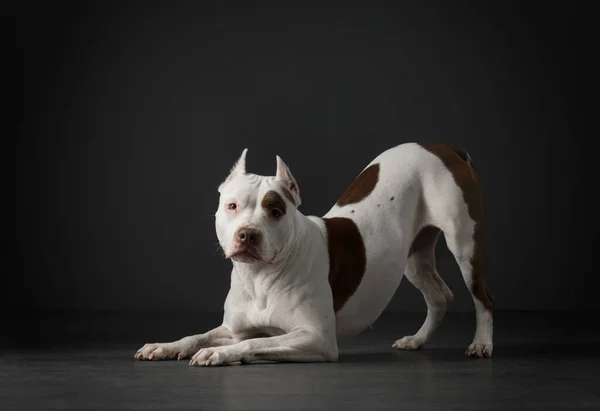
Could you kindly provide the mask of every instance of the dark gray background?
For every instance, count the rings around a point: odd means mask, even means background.
[[[499,309],[597,310],[596,272],[589,253],[596,208],[590,195],[592,150],[579,142],[590,134],[581,125],[590,112],[583,100],[588,85],[583,76],[590,60],[580,19],[586,13],[545,3],[419,2],[302,5],[279,1],[255,6],[221,2],[150,2],[122,2],[22,4],[16,18],[16,46],[23,100],[16,113],[19,132],[12,158],[16,160],[14,232],[7,249],[15,264],[9,271],[2,303],[14,308],[191,311],[220,311],[228,288],[230,264],[217,252],[213,216],[217,203],[216,189],[244,147],[248,147],[248,170],[261,174],[274,174],[276,153],[289,164],[301,188],[304,214],[324,214],[367,162],[383,150],[406,141],[448,141],[469,150],[481,175],[485,196],[488,281]],[[438,269],[456,295],[453,310],[471,310],[472,304],[457,267],[441,241],[438,247]],[[404,280],[388,310],[424,310],[424,304],[419,293]]]

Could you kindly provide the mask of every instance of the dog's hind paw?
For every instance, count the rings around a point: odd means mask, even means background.
[[[391,346],[399,350],[417,350],[423,345],[424,341],[423,339],[415,336],[406,336],[398,340]]]
[[[493,345],[491,344],[479,344],[473,343],[466,349],[465,355],[472,358],[488,358],[492,357]]]

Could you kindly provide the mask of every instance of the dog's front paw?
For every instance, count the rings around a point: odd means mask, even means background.
[[[142,360],[170,360],[175,359],[179,360],[186,357],[187,353],[183,352],[177,344],[171,343],[148,343],[139,349],[134,356],[135,359]]]
[[[482,344],[472,343],[467,349],[465,353],[468,357],[477,358],[489,358],[492,356],[493,346],[492,344]]]
[[[232,362],[239,361],[227,347],[214,347],[210,348],[205,348],[201,349],[194,355],[190,361],[190,365],[195,366],[214,366],[231,364]]]
[[[423,339],[415,336],[406,336],[398,340],[391,346],[399,350],[417,350],[423,345],[424,341]]]

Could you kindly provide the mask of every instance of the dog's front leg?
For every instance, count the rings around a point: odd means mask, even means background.
[[[228,346],[202,348],[191,358],[190,365],[205,366],[223,365],[238,362],[245,364],[260,360],[280,362],[336,362],[338,357],[338,348],[334,336],[329,341],[316,333],[308,330],[297,329],[289,333],[272,337],[248,339]]]
[[[221,326],[202,334],[188,336],[176,341],[167,343],[152,343],[146,344],[137,351],[133,358],[140,360],[163,360],[189,358],[201,348],[206,347],[210,347],[223,346],[236,343],[236,341],[230,331],[225,326]]]

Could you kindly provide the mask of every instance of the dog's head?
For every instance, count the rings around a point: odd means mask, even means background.
[[[288,167],[279,156],[276,157],[277,167],[276,176],[261,176],[246,172],[246,157],[247,149],[245,149],[225,180],[219,187],[220,198],[215,221],[217,237],[226,257],[240,263],[261,264],[269,264],[285,254],[294,236],[297,208],[301,202],[298,186]]]

